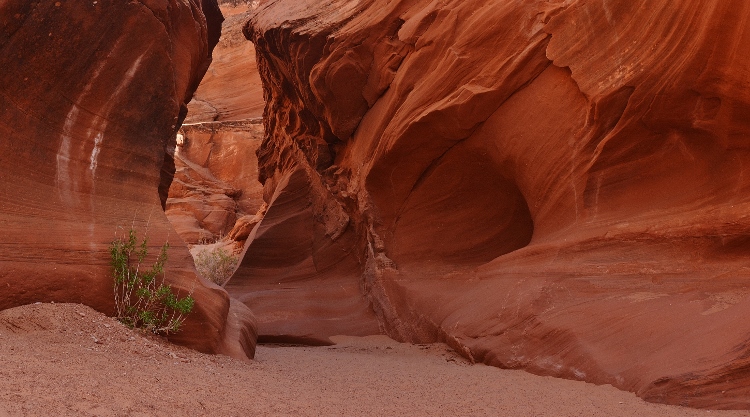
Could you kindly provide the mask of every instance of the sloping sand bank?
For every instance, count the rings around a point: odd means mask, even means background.
[[[520,371],[510,371],[467,363],[444,345],[408,345],[395,342],[385,337],[336,337],[336,346],[322,347],[259,346],[255,362],[247,363],[220,356],[204,355],[127,329],[114,320],[81,305],[71,304],[36,304],[0,311],[0,417],[61,415],[80,416],[345,416],[647,416],[750,416],[750,412],[697,410],[645,403],[633,395],[610,387],[536,376]]]

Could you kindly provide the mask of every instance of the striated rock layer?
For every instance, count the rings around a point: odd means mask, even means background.
[[[165,212],[181,238],[190,245],[215,241],[230,234],[236,225],[254,217],[263,205],[262,186],[258,181],[258,168],[256,152],[261,142],[263,130],[259,119],[239,122],[218,122],[184,125],[178,135],[175,157],[176,175],[170,187]],[[234,239],[244,241],[249,233],[244,233],[244,239]]]
[[[264,104],[261,83],[256,64],[254,46],[243,37],[242,30],[243,24],[248,19],[249,7],[244,0],[236,1],[220,1],[222,12],[227,20],[223,21],[221,38],[214,51],[214,59],[188,106],[189,110],[186,123],[241,120],[262,117]]]
[[[255,44],[266,100],[265,139],[258,153],[268,213],[253,232],[241,268],[226,288],[258,312],[261,336],[324,341],[331,334],[384,331],[404,341],[445,341],[475,361],[547,375],[611,384],[653,401],[713,408],[750,408],[750,289],[750,215],[750,178],[745,174],[750,158],[750,55],[743,46],[750,42],[750,4],[742,0],[653,1],[647,6],[629,0],[485,1],[481,0],[308,1],[262,0],[244,31]]]
[[[35,2],[12,0],[0,3],[0,137],[0,297],[0,309],[41,301],[84,303],[106,313],[113,313],[109,242],[132,226],[148,238],[154,254],[167,238],[171,245],[165,279],[183,295],[191,291],[197,303],[180,333],[170,339],[205,352],[222,352],[238,357],[252,357],[255,343],[255,319],[246,306],[231,300],[223,289],[197,278],[187,248],[175,234],[161,208],[175,167],[172,158],[174,135],[186,113],[186,105],[210,63],[211,50],[218,40],[222,16],[214,0],[58,2]]]

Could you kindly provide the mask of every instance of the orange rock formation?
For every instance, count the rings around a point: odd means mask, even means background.
[[[262,187],[258,180],[258,165],[255,153],[260,144],[263,132],[260,122],[256,121],[204,123],[185,126],[180,130],[175,155],[176,175],[170,187],[166,207],[167,216],[182,239],[189,244],[212,242],[228,235],[238,221],[242,223],[255,216],[263,204]],[[235,240],[245,240],[249,233],[245,233],[244,238]]]
[[[222,11],[226,19],[222,26],[222,36],[214,51],[214,59],[188,107],[189,112],[185,123],[216,121],[230,121],[261,117],[264,105],[262,88],[255,60],[254,45],[246,40],[242,34],[242,27],[248,16],[248,5],[241,1],[235,3],[220,1]]]
[[[222,352],[238,357],[252,357],[255,344],[255,319],[245,305],[232,301],[223,289],[197,278],[187,248],[175,234],[161,208],[175,167],[172,160],[175,133],[187,111],[186,105],[210,63],[211,51],[219,38],[222,16],[214,0],[117,1],[113,0],[41,2],[13,0],[0,2],[0,226],[0,309],[40,301],[84,303],[106,313],[113,313],[113,304],[109,244],[124,229],[134,226],[157,249],[168,237],[171,243],[166,280],[183,293],[192,292],[197,304],[181,331],[170,339],[205,352]]]
[[[571,0],[508,2],[473,0],[309,1],[261,1],[244,31],[255,44],[266,97],[266,137],[258,153],[268,212],[253,232],[241,267],[226,288],[258,313],[261,337],[325,342],[333,333],[364,334],[384,330],[403,341],[445,341],[475,361],[548,375],[611,384],[650,400],[701,407],[750,408],[750,374],[747,370],[750,317],[748,254],[750,250],[750,177],[743,175],[750,160],[750,55],[743,46],[750,42],[750,4],[743,0],[653,1],[648,6],[628,0],[594,1]]]

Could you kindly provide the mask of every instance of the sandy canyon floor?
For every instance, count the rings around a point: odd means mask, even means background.
[[[536,376],[527,373],[469,364],[444,345],[413,345],[398,343],[383,336],[362,338],[338,337],[334,347],[303,347],[259,346],[255,362],[248,363],[221,356],[201,354],[125,328],[116,321],[82,305],[70,304],[34,304],[0,312],[0,417],[65,415],[74,416],[473,416],[718,416],[750,416],[750,412],[697,410],[646,403],[633,395],[610,387]]]

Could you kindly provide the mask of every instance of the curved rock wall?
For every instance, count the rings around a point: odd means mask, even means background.
[[[242,28],[249,15],[249,6],[245,0],[236,1],[220,1],[222,13],[225,17],[222,27],[222,36],[214,51],[212,63],[188,106],[189,110],[185,123],[194,123],[216,121],[231,121],[262,117],[264,104],[261,81],[257,69],[254,46],[243,37]]]
[[[268,212],[256,230],[239,271],[226,288],[258,312],[261,335],[321,340],[337,332],[374,332],[373,314],[384,331],[405,341],[446,341],[475,361],[548,375],[611,384],[653,401],[714,408],[750,408],[747,348],[750,334],[747,256],[750,252],[749,179],[744,173],[750,160],[750,56],[742,47],[750,41],[750,5],[742,0],[653,1],[647,6],[627,0],[490,1],[474,0],[327,1],[262,0],[244,31],[255,44],[266,100],[266,137],[258,153]]]
[[[155,253],[167,238],[171,243],[166,280],[183,293],[192,292],[197,306],[173,340],[205,352],[222,352],[241,357],[253,356],[255,324],[251,312],[241,303],[231,303],[226,291],[197,278],[187,248],[174,233],[161,208],[175,167],[170,154],[174,149],[174,135],[186,112],[186,105],[210,63],[210,53],[220,34],[221,13],[213,0],[116,1],[102,0],[95,2],[9,0],[0,4],[0,189],[0,309],[39,301],[80,302],[110,314],[113,310],[108,243],[133,224],[141,236],[146,233]]]

